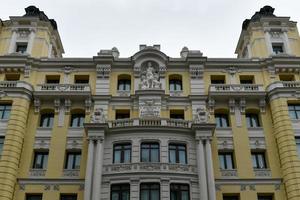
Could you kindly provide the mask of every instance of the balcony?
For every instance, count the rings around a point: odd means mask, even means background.
[[[138,126],[145,127],[166,127],[187,128],[191,128],[192,122],[192,121],[177,119],[156,118],[150,119],[142,119],[136,118],[134,119],[123,119],[113,120],[108,122],[109,128],[113,128],[130,127],[140,127]]]
[[[29,96],[31,97],[33,89],[33,87],[28,83],[24,81],[0,81],[0,90],[4,92],[3,95],[6,93],[6,95],[10,95],[10,93],[24,93]],[[0,97],[2,95],[2,93],[0,93]]]
[[[52,96],[56,96],[54,97],[61,96],[68,96],[70,97],[75,96],[80,97],[85,96],[89,96],[91,95],[91,91],[90,86],[89,84],[40,84],[36,86],[35,95],[36,96],[48,96],[46,97]]]
[[[300,81],[277,81],[272,83],[267,87],[267,91],[270,99],[275,98],[280,96],[281,97],[287,97],[285,98],[293,97],[300,98]]]
[[[211,84],[209,88],[209,95],[212,96],[216,97],[219,96],[223,98],[224,96],[237,97],[255,97],[259,96],[260,97],[265,95],[266,93],[264,89],[263,85],[253,84]]]
[[[196,166],[192,165],[177,164],[163,163],[130,163],[126,164],[118,164],[104,165],[103,168],[103,173],[106,174],[110,174],[119,173],[123,174],[128,173],[137,173],[141,172],[145,173],[149,172],[150,173],[156,172],[165,173],[173,173],[171,174],[178,173],[189,174],[193,174],[197,173],[197,169]]]

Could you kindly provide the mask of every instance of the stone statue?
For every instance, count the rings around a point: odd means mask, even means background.
[[[156,74],[155,71],[153,67],[152,66],[151,62],[148,62],[147,67],[148,67],[144,73],[143,75],[142,73],[140,87],[142,89],[159,89],[161,88],[161,84],[159,80],[159,76],[157,72]]]
[[[208,112],[205,106],[200,106],[202,107],[197,108],[196,112],[197,112],[194,118],[194,122],[197,123],[208,123],[210,117]]]
[[[105,123],[106,121],[103,109],[101,108],[95,108],[94,112],[91,118],[91,122],[94,123]]]

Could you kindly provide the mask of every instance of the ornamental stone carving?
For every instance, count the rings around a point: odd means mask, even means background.
[[[146,71],[142,73],[141,78],[140,89],[161,89],[161,84],[159,80],[159,74],[154,72],[156,71],[154,69],[152,66],[152,63],[150,62],[148,62]]]
[[[97,76],[97,78],[108,78],[111,70],[111,66],[110,65],[106,65],[100,64],[96,66]]]
[[[101,108],[95,108],[93,115],[91,117],[91,123],[105,123],[106,121],[103,109]]]
[[[210,116],[206,108],[206,106],[202,106],[198,108],[197,107],[196,114],[194,117],[194,123],[208,123]]]
[[[147,99],[142,101],[141,100],[139,109],[140,113],[140,117],[155,117],[160,117],[161,105],[159,102],[152,99]]]

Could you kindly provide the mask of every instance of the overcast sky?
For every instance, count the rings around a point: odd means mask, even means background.
[[[184,45],[193,50],[197,49],[202,51],[205,56],[212,57],[237,57],[234,53],[235,49],[241,30],[241,26],[244,19],[249,18],[264,5],[270,5],[275,8],[275,15],[280,16],[290,16],[291,20],[300,22],[300,0],[294,0],[182,0],[50,0],[46,1],[36,0],[1,0],[0,17],[3,20],[7,20],[11,16],[19,16],[25,14],[24,8],[30,5],[35,5],[45,12],[49,18],[53,18],[57,21],[59,31],[65,51],[64,57],[91,57],[97,55],[100,49],[110,49],[115,46],[119,49],[121,57],[127,57],[132,55],[138,51],[139,44],[161,44],[161,50],[171,57],[179,57],[179,53]]]

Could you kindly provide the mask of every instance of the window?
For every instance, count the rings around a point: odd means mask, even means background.
[[[239,200],[239,196],[237,195],[223,195],[223,200]]]
[[[216,127],[219,128],[220,128],[223,127],[221,128],[229,127],[229,122],[228,115],[226,114],[220,114],[216,113],[215,116]]]
[[[48,160],[48,152],[35,152],[34,154],[33,169],[46,169]]]
[[[266,164],[265,153],[263,152],[252,152],[251,155],[252,153],[252,158],[253,168],[256,169],[263,169],[267,168]]]
[[[223,75],[212,75],[211,78],[211,84],[225,84],[225,76]]]
[[[17,43],[16,46],[16,52],[21,53],[26,53],[27,47],[27,43]]]
[[[116,110],[116,114],[115,119],[125,119],[130,118],[130,110]]]
[[[75,79],[74,83],[77,84],[88,84],[89,82],[89,76],[87,75],[75,75]]]
[[[11,109],[11,104],[0,104],[0,119],[8,119],[10,117]]]
[[[232,169],[236,168],[234,166],[233,157],[233,153],[231,152],[219,152],[219,156],[220,168],[223,169]]]
[[[54,114],[55,113],[45,113],[41,115],[40,122],[40,127],[47,128],[51,128],[53,126]]]
[[[281,43],[272,43],[272,47],[273,51],[275,54],[279,54],[284,53],[283,44]]]
[[[82,152],[67,152],[66,156],[65,169],[80,169],[81,153]]]
[[[111,200],[130,200],[130,185],[128,184],[116,184],[111,186]]]
[[[260,127],[259,118],[257,114],[253,113],[246,113],[246,115],[247,127],[250,128],[250,127],[253,128]]]
[[[60,196],[60,200],[77,200],[77,194],[61,194]]]
[[[0,137],[0,159],[1,157],[4,144],[4,140],[5,138],[4,137]]]
[[[258,200],[273,200],[273,195],[260,195],[259,193],[258,198]]]
[[[83,125],[85,118],[85,114],[83,113],[76,113],[71,115],[71,120],[70,127],[83,127]]]
[[[60,80],[60,76],[58,75],[49,75],[47,76],[46,77],[46,84],[59,84]]]
[[[240,76],[240,84],[254,84],[254,76]]]
[[[170,110],[170,118],[173,119],[182,119],[183,121],[184,117],[184,110]]]
[[[42,200],[42,194],[26,194],[26,200]]]
[[[118,90],[121,91],[130,91],[131,87],[131,79],[130,75],[119,75],[118,78]]]
[[[280,74],[279,77],[280,81],[295,81],[295,78],[293,74]]]
[[[186,151],[186,145],[184,144],[169,144],[169,163],[174,163],[187,164]]]
[[[131,144],[127,143],[123,143],[125,144],[115,144],[114,146],[114,150],[113,163],[130,163],[131,161]]]
[[[16,81],[20,80],[20,74],[5,74],[5,80],[8,81]]]
[[[160,160],[159,144],[157,143],[146,143],[146,142],[141,144],[141,162],[159,162]]]
[[[292,120],[293,119],[300,119],[300,104],[289,104],[288,106],[289,114]]]
[[[140,186],[140,200],[160,200],[160,185],[157,183],[142,183]]]
[[[300,158],[300,137],[297,137],[296,139],[295,137],[297,150],[298,153],[298,157]],[[0,142],[1,142],[1,141],[0,140]],[[1,145],[1,144],[0,143],[0,145]],[[1,151],[1,148],[0,150]],[[0,153],[1,155],[1,152]]]
[[[181,75],[171,75],[169,78],[169,90],[172,91],[182,91],[183,87],[182,89],[182,79]]]
[[[170,184],[170,194],[171,194],[170,196],[171,200],[188,200],[190,199],[189,190],[189,185],[185,184]]]

